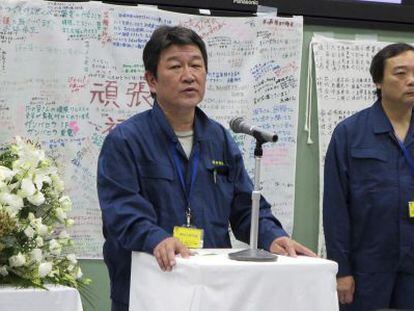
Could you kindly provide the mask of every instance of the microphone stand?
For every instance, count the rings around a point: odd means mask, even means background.
[[[257,248],[258,240],[259,218],[261,193],[260,188],[261,159],[263,155],[262,145],[266,142],[258,137],[256,137],[256,146],[254,152],[255,161],[254,178],[254,189],[252,193],[252,208],[251,217],[250,240],[250,248],[237,252],[231,253],[228,255],[230,259],[240,261],[256,261],[260,262],[267,261],[276,261],[277,257],[276,255],[264,250]]]

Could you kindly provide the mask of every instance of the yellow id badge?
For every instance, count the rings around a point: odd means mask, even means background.
[[[414,218],[414,201],[410,201],[408,202],[409,204],[409,216],[410,218]]]
[[[176,238],[188,248],[196,249],[204,247],[203,246],[203,229],[194,228],[194,227],[179,226],[175,226],[173,232],[173,236]]]

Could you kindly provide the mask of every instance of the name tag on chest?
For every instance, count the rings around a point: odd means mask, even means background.
[[[203,236],[204,230],[193,227],[179,226],[175,226],[173,232],[173,236],[176,238],[188,248],[195,249],[202,248],[203,246]]]
[[[408,205],[409,212],[409,216],[410,218],[414,218],[414,201],[410,201]]]

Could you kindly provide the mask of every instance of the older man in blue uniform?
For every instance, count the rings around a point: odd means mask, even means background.
[[[207,68],[207,52],[203,41],[194,31],[185,28],[163,26],[155,31],[144,49],[143,58],[146,71],[145,77],[155,101],[152,109],[132,117],[115,128],[106,138],[99,158],[98,171],[98,193],[102,212],[105,241],[104,256],[111,280],[112,310],[128,310],[131,251],[143,251],[154,255],[161,269],[168,272],[174,267],[177,253],[186,258],[190,254],[186,245],[173,235],[174,228],[178,226],[187,230],[203,230],[200,246],[208,248],[231,248],[228,230],[229,222],[236,237],[245,242],[249,242],[252,183],[244,167],[241,153],[229,133],[218,123],[210,119],[197,106],[204,97]],[[298,253],[314,256],[313,252],[289,238],[279,222],[271,213],[270,205],[262,198],[260,212],[259,247],[275,253],[294,256]]]
[[[339,262],[339,271],[337,277],[338,295],[342,310],[367,311],[385,308],[414,309],[414,118],[413,114],[414,98],[414,47],[401,43],[387,46],[376,54],[372,61],[370,71],[377,88],[378,100],[370,107],[350,117],[339,124],[334,131],[326,156],[324,186],[324,228],[328,258]]]

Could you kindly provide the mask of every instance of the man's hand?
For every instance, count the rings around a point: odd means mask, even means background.
[[[190,254],[189,249],[182,244],[179,240],[173,237],[169,237],[161,241],[154,249],[153,253],[162,271],[171,271],[173,266],[176,264],[175,258],[176,254],[180,254],[184,258],[188,258]]]
[[[355,282],[353,276],[347,276],[343,277],[338,277],[337,280],[337,289],[339,302],[342,304],[349,304],[353,302],[353,298],[355,290]]]
[[[270,247],[270,252],[281,255],[286,255],[292,257],[296,257],[298,253],[299,254],[300,254],[312,257],[317,257],[317,255],[312,251],[306,247],[288,237],[280,237],[275,239],[272,243]]]

